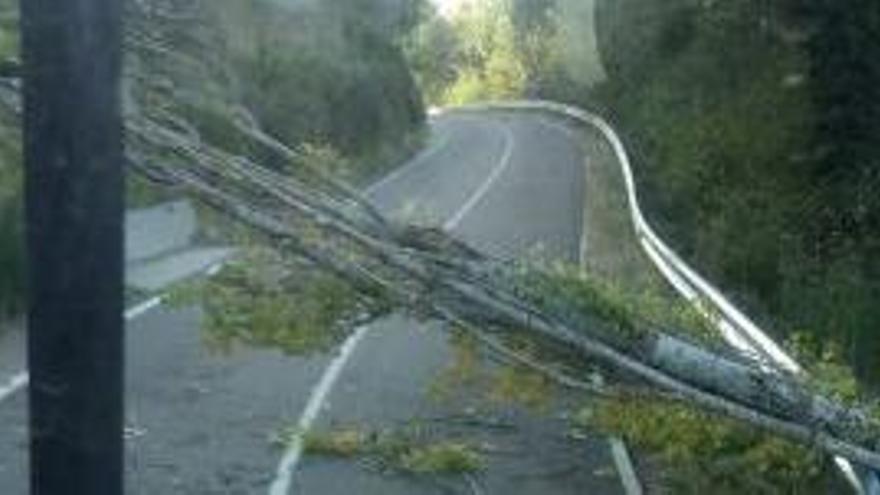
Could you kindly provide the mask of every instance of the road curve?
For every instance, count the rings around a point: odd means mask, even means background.
[[[584,156],[571,136],[537,116],[506,114],[451,114],[442,117],[433,124],[435,136],[448,136],[426,152],[428,156],[403,167],[393,178],[370,190],[370,199],[388,215],[444,226],[464,240],[496,256],[508,258],[535,254],[576,262],[579,257],[583,220]],[[598,438],[575,442],[565,437],[567,425],[559,419],[501,406],[495,408],[466,395],[453,394],[439,402],[427,393],[437,376],[450,363],[451,351],[440,323],[422,323],[398,314],[372,327],[350,359],[316,424],[317,429],[341,425],[358,425],[378,429],[399,427],[419,418],[441,436],[464,437],[492,447],[499,454],[490,456],[488,469],[476,479],[483,493],[526,494],[624,493],[606,440]],[[351,462],[305,458],[295,470],[290,493],[348,494],[355,488],[361,494],[410,494],[473,493],[467,483],[380,475]],[[447,420],[477,409],[505,429],[463,427]]]
[[[525,494],[623,493],[605,439],[572,440],[566,437],[565,421],[504,407],[487,407],[464,395],[438,401],[427,393],[437,374],[447,366],[452,354],[441,324],[417,322],[399,314],[365,328],[360,340],[343,354],[294,359],[271,350],[240,350],[224,356],[210,352],[199,337],[199,309],[159,307],[130,322],[127,329],[127,494],[263,494],[274,484],[282,493],[391,495],[398,494],[471,493],[476,482],[484,493]],[[512,257],[535,253],[576,262],[580,248],[584,176],[582,152],[568,135],[534,115],[451,113],[432,121],[432,139],[423,153],[367,190],[371,200],[387,214],[446,227],[468,242],[497,256]],[[304,411],[311,411],[309,425],[319,429],[340,423],[390,429],[421,418],[446,434],[476,439],[495,451],[485,472],[466,483],[460,480],[438,480],[386,475],[351,462],[307,457],[285,464],[285,454],[268,441],[273,431],[302,420]],[[0,494],[27,494],[26,395],[19,393],[0,404]],[[451,420],[480,407],[505,427],[477,428]],[[332,362],[339,365],[329,381],[327,371]]]

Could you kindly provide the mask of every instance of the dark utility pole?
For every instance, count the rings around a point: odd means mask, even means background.
[[[29,282],[29,329],[28,352],[30,373],[31,493],[41,495],[118,495],[122,493],[123,349],[122,293],[123,261],[122,223],[123,217],[123,187],[120,104],[118,94],[121,59],[121,0],[20,0],[24,71],[24,150],[26,173],[26,206]]]

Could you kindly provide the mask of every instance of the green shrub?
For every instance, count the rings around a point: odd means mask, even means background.
[[[828,493],[834,471],[829,460],[820,453],[756,431],[726,419],[695,411],[682,405],[634,400],[604,401],[594,412],[579,415],[600,428],[621,435],[635,446],[660,460],[665,484],[676,494],[771,494],[784,493],[813,494]]]
[[[709,278],[725,289],[746,309],[784,337],[789,329],[799,329],[838,343],[844,356],[866,378],[876,380],[880,350],[873,323],[880,316],[877,301],[878,216],[877,171],[876,119],[878,74],[868,63],[877,52],[875,17],[862,15],[871,9],[863,0],[836,1],[804,12],[791,1],[698,2],[691,0],[603,0],[598,3],[598,35],[609,80],[591,94],[611,110],[635,160],[645,208],[666,238]]]
[[[343,427],[335,430],[312,432],[303,435],[295,429],[285,429],[279,436],[280,443],[286,444],[297,438],[302,438],[306,454],[347,459],[360,458],[372,460],[383,469],[418,475],[459,475],[477,472],[485,468],[485,458],[471,442],[461,440],[440,438],[416,424],[406,428],[373,431],[351,427]]]
[[[19,174],[14,171],[8,171],[0,164],[0,212],[0,268],[0,318],[13,314],[23,309],[25,273],[25,264],[23,240],[22,203],[21,188]]]
[[[360,309],[360,296],[345,282],[331,275],[320,272],[296,259],[284,256],[268,248],[252,248],[242,252],[211,279],[184,284],[172,292],[172,301],[178,305],[197,303],[204,309],[203,331],[206,341],[214,348],[222,352],[229,352],[240,345],[277,349],[290,355],[306,355],[317,352],[325,352],[341,342],[349,329],[340,323],[353,317]]]

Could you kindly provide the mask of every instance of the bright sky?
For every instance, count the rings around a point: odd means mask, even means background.
[[[431,0],[438,8],[441,14],[445,16],[449,16],[460,5],[469,0]]]

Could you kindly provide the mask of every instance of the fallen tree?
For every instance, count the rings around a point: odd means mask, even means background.
[[[339,198],[325,199],[303,185],[242,158],[229,155],[148,120],[132,120],[128,132],[154,146],[180,153],[190,166],[150,167],[149,174],[159,173],[188,188],[206,202],[273,236],[286,247],[337,273],[369,293],[380,293],[400,307],[409,307],[456,323],[480,334],[482,327],[523,329],[579,350],[584,356],[613,369],[620,370],[661,389],[665,397],[678,399],[742,420],[769,431],[873,467],[880,467],[880,457],[872,448],[878,426],[865,412],[812,394],[795,376],[762,367],[747,359],[703,350],[677,336],[652,331],[625,339],[610,338],[589,328],[597,323],[584,314],[584,327],[574,328],[565,321],[572,317],[559,318],[521,294],[520,276],[508,273],[502,263],[475,255],[459,241],[433,229],[404,228],[374,221],[376,213],[354,219]],[[348,198],[350,205],[362,203],[361,199]],[[318,231],[322,235],[312,236],[303,233]],[[431,236],[435,238],[427,242],[417,242]]]

